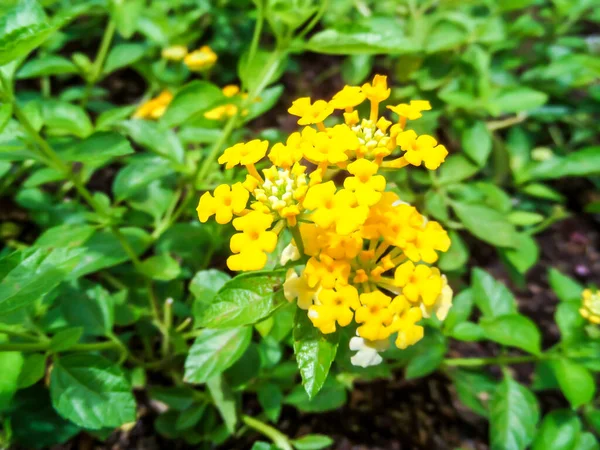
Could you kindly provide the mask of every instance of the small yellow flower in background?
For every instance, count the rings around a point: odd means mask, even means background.
[[[216,62],[218,58],[216,53],[208,46],[203,46],[198,49],[187,54],[184,59],[184,64],[192,71],[202,71],[210,69]]]
[[[156,97],[146,102],[139,107],[135,112],[132,117],[138,119],[159,119],[163,115],[171,101],[173,100],[173,96],[170,92],[165,90]]]
[[[426,219],[415,207],[402,201],[397,194],[386,190],[387,183],[381,169],[397,170],[411,165],[433,170],[443,163],[448,151],[431,136],[419,136],[405,125],[408,120],[418,120],[431,107],[428,101],[416,100],[391,107],[396,122],[379,115],[380,103],[388,99],[391,92],[385,76],[376,75],[372,82],[359,86],[346,86],[330,100],[300,98],[292,103],[288,113],[298,117],[299,129],[282,142],[273,145],[256,139],[228,147],[218,160],[228,169],[243,165],[246,172],[229,192],[224,189],[202,195],[198,209],[199,218],[203,221],[214,215],[219,223],[232,220],[237,232],[229,243],[233,254],[228,260],[230,270],[255,270],[263,268],[286,227],[293,237],[285,243],[280,259],[282,265],[297,261],[298,266],[287,271],[282,293],[288,301],[296,301],[315,327],[325,334],[336,332],[339,328],[355,324],[357,336],[351,339],[352,363],[364,367],[381,362],[380,352],[387,348],[391,338],[401,350],[420,341],[425,331],[421,321],[435,315],[440,321],[445,318],[452,303],[453,292],[444,276],[435,265],[440,253],[449,250],[450,240],[448,234],[438,222]],[[338,110],[344,121],[328,127],[323,122]],[[370,104],[369,117],[361,117],[359,106],[365,102]],[[235,96],[240,93],[232,86],[223,94]],[[256,166],[262,160],[266,166]]]
[[[312,104],[310,98],[306,97],[294,101],[288,111],[291,114],[300,117],[298,121],[298,125],[308,125],[321,123],[333,113],[333,107],[327,102],[323,100],[318,100]]]
[[[161,53],[162,58],[168,60],[176,61],[180,61],[184,59],[188,54],[188,50],[186,46],[182,45],[175,45],[163,49]]]
[[[387,106],[387,108],[399,115],[402,119],[403,118],[410,120],[414,120],[422,117],[422,111],[431,110],[431,106],[428,101],[418,100],[414,100],[407,104],[400,104],[396,106]]]
[[[600,290],[597,290],[593,293],[591,289],[585,289],[582,294],[582,305],[579,311],[582,317],[594,324],[600,324]]]
[[[238,106],[233,103],[229,103],[214,108],[204,113],[204,117],[211,120],[222,120],[226,118],[230,117],[234,115],[238,112]],[[227,85],[222,88],[222,92],[225,97],[233,98],[235,97],[244,98],[245,95],[239,96],[240,90],[239,86],[235,85]],[[243,110],[241,115],[246,115],[249,111]]]

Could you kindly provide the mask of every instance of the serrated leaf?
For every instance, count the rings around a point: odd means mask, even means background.
[[[509,377],[505,377],[503,381],[497,388],[490,402],[490,450],[518,450],[525,449],[533,439],[540,414],[537,399],[529,390]]]
[[[193,383],[204,383],[223,372],[240,358],[250,343],[252,332],[251,327],[240,327],[228,329],[204,329],[194,342],[185,361],[185,381]]]
[[[125,423],[136,421],[136,403],[127,379],[118,367],[108,360],[98,355],[88,354],[72,354],[55,360],[50,380],[50,391],[54,408],[65,418],[83,427],[96,430],[107,427],[119,427]]]
[[[219,375],[212,378],[207,382],[207,386],[214,403],[224,421],[227,428],[230,433],[234,432],[238,421],[235,398],[230,388],[223,377]]]
[[[253,324],[265,318],[286,302],[283,296],[281,285],[283,281],[284,271],[268,271],[239,275],[226,283],[211,302],[199,304],[196,310],[196,325],[203,327],[230,327]]]
[[[540,354],[541,350],[541,333],[533,321],[527,317],[519,314],[509,314],[490,319],[482,320],[480,324],[484,331],[487,338],[491,340],[506,346],[516,347],[533,354]]]
[[[567,399],[574,409],[580,406],[590,402],[593,398],[596,391],[596,386],[594,377],[590,371],[583,366],[568,359],[565,358],[553,361],[550,361],[550,365],[555,375],[561,389]]]
[[[493,245],[500,247],[514,247],[518,245],[518,235],[513,225],[507,221],[505,215],[484,205],[453,202],[452,204],[454,211],[460,220],[471,233],[478,238]]]
[[[563,274],[555,268],[550,268],[548,275],[548,279],[552,289],[561,301],[580,301],[583,290],[583,286],[581,285],[573,279]]]
[[[339,342],[339,333],[334,333],[326,335],[322,334],[312,323],[308,317],[306,311],[298,309],[296,313],[293,333],[294,341],[294,351],[301,376],[303,385],[309,398],[313,398],[322,388],[327,378],[332,363],[335,358]]]
[[[516,301],[513,295],[507,287],[502,283],[496,280],[490,275],[482,269],[474,268],[472,274],[472,294],[475,302],[485,317],[496,317],[517,312]]]

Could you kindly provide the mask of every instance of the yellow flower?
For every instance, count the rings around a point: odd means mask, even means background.
[[[206,70],[210,68],[215,64],[217,60],[217,56],[209,46],[203,46],[198,49],[187,54],[184,59],[184,64],[192,71],[202,71]]]
[[[334,289],[321,289],[317,295],[318,304],[311,306],[308,312],[308,316],[315,327],[319,328],[322,333],[327,334],[335,332],[336,328],[336,322],[342,327],[349,325],[355,316],[353,310],[359,309],[360,305],[358,298],[358,292],[354,286],[337,284]]]
[[[204,113],[204,117],[211,120],[221,120],[226,117],[230,117],[236,114],[238,110],[238,106],[232,103],[218,106]],[[239,86],[235,85],[228,85],[222,88],[222,93],[227,97],[232,97],[236,96],[239,92]],[[242,115],[248,112],[243,110]]]
[[[362,91],[366,98],[373,102],[381,102],[387,99],[390,95],[391,91],[388,87],[387,82],[387,76],[379,75],[375,75],[372,83],[365,83],[362,87]]]
[[[350,270],[350,264],[344,260],[335,260],[326,255],[321,255],[319,259],[312,257],[308,261],[304,271],[309,286],[314,287],[318,285],[325,289],[331,289],[337,284],[347,284]]]
[[[170,92],[165,90],[161,92],[158,96],[146,102],[139,107],[134,114],[132,118],[141,119],[157,119],[161,117],[172,100],[173,96]]]
[[[180,61],[185,58],[188,53],[187,47],[183,45],[175,45],[162,49],[161,55],[163,59],[176,61]]]
[[[227,97],[232,97],[238,94],[240,90],[240,89],[238,85],[227,85],[222,88],[222,93]]]
[[[306,125],[322,123],[327,117],[333,113],[334,108],[327,102],[323,100],[318,100],[312,104],[309,97],[304,97],[298,99],[292,103],[292,106],[287,110],[291,114],[300,117],[298,121],[298,125]]]
[[[585,289],[582,294],[582,306],[579,311],[582,317],[583,317],[593,324],[600,324],[600,291],[593,292],[589,289]]]
[[[442,279],[438,270],[422,264],[415,265],[412,261],[407,261],[399,266],[394,273],[395,285],[402,288],[402,293],[411,303],[416,303],[421,300],[427,306],[432,306],[436,301],[442,290]]]
[[[246,207],[247,202],[249,198],[249,194],[242,184],[238,182],[231,186],[224,184],[217,187],[214,191],[214,197],[209,192],[205,192],[200,199],[197,209],[199,220],[204,223],[214,214],[218,224],[227,224],[232,220],[233,214],[240,214]]]
[[[268,141],[261,141],[257,139],[244,143],[240,143],[226,149],[223,154],[218,159],[219,164],[226,164],[226,168],[229,169],[239,164],[248,166],[257,162],[265,156],[268,146]]]
[[[360,104],[364,101],[366,97],[363,93],[360,87],[356,86],[345,86],[342,90],[335,94],[330,102],[331,106],[336,109],[351,109],[356,106]]]
[[[426,135],[417,136],[414,130],[409,130],[399,134],[396,138],[397,144],[406,152],[403,156],[406,161],[415,166],[420,166],[423,161],[427,169],[434,170],[438,168],[449,153],[443,145],[437,145],[437,141],[433,137]]]
[[[387,338],[390,333],[386,327],[392,323],[393,315],[389,307],[391,301],[390,297],[378,290],[370,293],[365,293],[360,295],[360,301],[362,306],[358,308],[355,314],[356,323],[363,324],[357,329],[357,333],[364,338],[373,341]]]
[[[345,188],[355,193],[359,205],[371,206],[377,203],[381,198],[381,192],[385,190],[386,182],[385,178],[381,175],[375,175],[379,167],[373,162],[364,159],[360,159],[348,165],[347,170],[355,177],[349,177],[345,179],[344,184]]]
[[[345,151],[344,141],[336,140],[332,134],[325,132],[316,132],[310,139],[310,145],[305,146],[303,149],[305,158],[315,164],[325,163],[334,165],[346,161],[348,157]]]
[[[285,298],[289,301],[297,300],[298,307],[304,310],[308,310],[312,306],[317,290],[313,287],[312,289],[308,284],[305,276],[298,276],[295,270],[290,268],[286,274],[286,280],[283,285],[284,294]]]
[[[304,151],[303,149],[310,144],[305,141],[300,133],[296,132],[290,135],[287,140],[285,145],[281,143],[275,144],[270,151],[268,157],[274,165],[288,170],[291,167],[302,159]]]
[[[422,117],[422,111],[431,110],[431,106],[429,101],[417,100],[412,100],[409,105],[405,103],[394,106],[387,106],[387,108],[398,114],[401,118],[405,118],[410,120],[414,120]]]
[[[365,222],[369,212],[368,207],[359,205],[354,194],[348,190],[342,189],[336,192],[335,184],[331,181],[313,186],[308,191],[304,200],[303,205],[306,209],[313,210],[312,219],[317,225],[324,229],[328,229],[335,224],[336,233],[343,235],[348,235],[354,231]]]
[[[275,248],[277,244],[277,233],[267,230],[271,226],[273,219],[272,215],[257,211],[253,211],[242,217],[236,218],[233,222],[235,229],[242,232],[233,235],[230,241],[230,249],[235,254],[229,257],[227,261],[227,265],[231,270],[238,271],[260,270],[264,267],[267,261],[267,257],[266,252],[272,252]]]
[[[429,221],[423,229],[417,230],[415,242],[408,242],[403,249],[408,258],[416,262],[420,260],[430,264],[434,263],[438,258],[437,251],[444,252],[448,251],[451,243],[450,239],[447,233],[440,224],[434,221]]]
[[[413,345],[422,339],[424,335],[424,328],[416,323],[423,318],[421,310],[417,307],[410,307],[399,316],[395,316],[394,321],[391,326],[397,333],[397,337],[395,341],[396,346],[400,349],[405,349],[409,346]]]
[[[442,274],[442,280],[443,286],[440,294],[437,298],[434,304],[430,306],[423,304],[421,305],[421,309],[423,316],[427,318],[430,317],[431,313],[435,314],[438,319],[442,321],[446,318],[449,311],[452,305],[453,296],[453,292],[452,288],[448,284],[446,276]]]

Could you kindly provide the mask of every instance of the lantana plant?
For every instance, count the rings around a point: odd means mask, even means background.
[[[279,240],[291,235],[279,257],[281,264],[288,268],[283,288],[286,300],[295,301],[321,333],[329,334],[356,323],[356,336],[350,342],[351,349],[358,351],[351,363],[365,367],[380,363],[379,351],[385,350],[390,336],[395,335],[395,346],[404,349],[424,338],[424,329],[418,322],[433,315],[443,321],[451,305],[453,293],[444,275],[435,266],[439,252],[446,252],[451,244],[448,234],[438,222],[428,220],[413,206],[406,203],[389,187],[385,174],[411,165],[436,170],[442,163],[449,152],[431,136],[419,135],[408,125],[431,108],[429,102],[420,100],[388,107],[397,118],[395,123],[380,114],[380,106],[390,95],[386,77],[377,74],[372,82],[359,86],[346,86],[328,101],[298,98],[287,111],[297,117],[302,129],[289,135],[285,144],[278,143],[270,147],[269,142],[256,139],[227,148],[217,161],[228,169],[243,165],[247,172],[244,180],[218,186],[213,193],[207,192],[201,196],[197,210],[200,221],[205,222],[213,216],[222,226],[231,222],[236,231],[230,241],[231,256],[226,261],[232,271],[253,271],[263,269],[268,261],[267,254],[275,251]],[[360,105],[369,102],[368,114],[363,118],[359,112]],[[335,123],[334,112],[343,110],[343,123]],[[270,162],[260,171],[265,155]]]

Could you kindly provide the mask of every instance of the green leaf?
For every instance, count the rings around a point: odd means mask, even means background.
[[[534,183],[526,185],[521,189],[523,193],[535,197],[555,201],[563,203],[565,201],[565,197],[561,194],[555,190],[543,184],[539,183]]]
[[[38,384],[27,389],[19,391],[13,400],[10,419],[14,442],[19,444],[28,449],[44,449],[66,442],[81,431],[79,427],[59,416],[52,406],[49,393],[46,387]]]
[[[191,118],[198,117],[203,113],[227,101],[231,102],[216,85],[205,81],[194,80],[179,90],[165,112],[161,119],[161,123],[168,127],[172,127],[180,125],[184,123]]]
[[[283,399],[283,394],[279,386],[273,383],[263,383],[258,387],[257,394],[258,400],[265,414],[270,421],[274,423],[278,422],[282,407]]]
[[[461,142],[465,152],[478,166],[484,166],[492,150],[492,142],[491,135],[484,121],[476,121],[463,129],[461,137]]]
[[[182,164],[185,158],[185,151],[178,137],[172,130],[163,128],[157,123],[146,120],[134,120],[125,120],[119,124],[119,128],[135,142],[156,154],[162,156],[175,163]]]
[[[469,257],[469,249],[458,233],[450,229],[449,236],[451,240],[451,245],[447,252],[441,254],[438,264],[441,270],[446,272],[456,270],[465,267]]]
[[[314,434],[309,434],[297,439],[292,440],[292,445],[298,450],[320,450],[333,445],[334,441],[329,437],[324,435]]]
[[[402,23],[398,19],[390,17],[372,17],[372,18],[341,25],[333,29],[327,29],[314,34],[305,46],[306,50],[318,53],[347,55],[368,54],[372,55],[379,54],[392,54],[413,53],[419,50],[418,45],[404,34]]]
[[[114,0],[110,2],[111,12],[111,16],[115,22],[118,31],[125,39],[129,39],[133,35],[137,28],[138,19],[144,10],[145,3],[144,0]]]
[[[214,298],[219,291],[232,277],[228,274],[216,269],[210,269],[206,270],[202,270],[196,273],[190,284],[190,290],[196,299],[202,302],[208,303],[212,302]]]
[[[462,341],[470,342],[483,340],[485,338],[485,334],[483,328],[479,324],[467,321],[458,324],[450,331],[449,335],[453,338]]]
[[[455,326],[468,320],[472,312],[473,306],[473,289],[467,288],[454,297],[452,306],[449,311],[447,316],[443,323],[444,331],[452,330]]]
[[[339,342],[339,333],[323,334],[314,326],[308,317],[306,311],[298,309],[296,313],[293,333],[294,343],[294,351],[301,376],[303,385],[310,399],[314,398],[323,386],[327,378],[332,363],[335,358]]]
[[[454,202],[452,204],[454,211],[460,220],[471,233],[478,238],[493,245],[500,247],[516,247],[518,244],[518,236],[514,226],[507,221],[505,215],[495,210],[482,205]]]
[[[5,103],[1,105],[0,106],[0,133],[3,133],[2,132],[6,126],[12,115],[12,110],[13,108],[11,103]]]
[[[222,376],[216,376],[207,381],[207,386],[214,403],[224,421],[229,432],[234,433],[238,420],[236,409],[236,401],[230,388]]]
[[[242,355],[250,343],[252,332],[251,327],[237,327],[239,328],[221,329],[204,329],[194,342],[185,361],[185,381],[193,383],[204,383],[208,380],[220,374],[238,360]]]
[[[131,258],[123,248],[118,238],[108,230],[97,232],[81,247],[82,254],[86,257],[80,259],[80,260],[73,270],[68,274],[68,278],[72,280],[91,273],[126,262]],[[137,228],[120,228],[119,231],[127,242],[138,256],[144,252],[149,246],[151,242],[151,238],[144,230]]]
[[[596,386],[594,378],[591,372],[583,366],[573,361],[566,359],[558,359],[560,360],[550,361],[550,365],[555,375],[559,385],[563,393],[574,409],[590,402],[593,398],[596,390]]]
[[[528,389],[506,376],[502,383],[498,386],[490,401],[490,450],[514,450],[525,449],[532,441],[540,415],[539,408],[536,398]]]
[[[487,320],[482,320],[480,323],[487,337],[491,340],[506,346],[516,347],[536,355],[540,354],[541,350],[541,334],[534,322],[527,317],[519,314],[509,314]]]
[[[146,45],[139,43],[121,43],[114,46],[110,51],[107,56],[103,71],[104,76],[112,72],[121,68],[129,66],[140,60],[144,55],[146,51]]]
[[[437,369],[442,363],[447,350],[447,347],[444,339],[438,339],[436,335],[436,339],[428,339],[426,351],[422,351],[410,360],[405,370],[405,378],[409,380],[419,378],[428,375]]]
[[[508,221],[514,225],[523,226],[528,226],[538,224],[544,220],[544,216],[540,214],[526,211],[512,211],[508,216]]]
[[[98,355],[88,354],[73,354],[56,359],[51,375],[50,384],[50,390],[53,406],[62,416],[76,424],[89,429],[99,429],[107,427],[117,427],[136,420],[136,403],[127,379],[118,367],[108,360]]]
[[[301,386],[296,386],[285,399],[285,404],[290,404],[302,412],[309,413],[313,413],[337,410],[346,403],[347,397],[346,392],[343,385],[330,377],[325,383],[320,391],[311,399],[308,395],[305,389]]]
[[[0,314],[4,314],[26,306],[42,297],[53,289],[70,275],[74,269],[82,260],[85,254],[83,250],[77,249],[70,249],[58,248],[53,250],[47,249],[28,250],[16,252],[0,260]]]
[[[53,336],[50,342],[50,350],[54,352],[59,352],[67,350],[72,347],[78,343],[83,333],[83,327],[72,327],[60,331]]]
[[[60,153],[61,158],[68,161],[87,163],[89,162],[104,163],[114,158],[134,153],[129,141],[119,134],[112,132],[99,132],[90,136],[84,140],[70,146],[65,150]]]
[[[573,279],[563,274],[555,268],[550,268],[548,275],[548,279],[552,289],[560,300],[565,302],[572,301],[580,301],[583,290],[583,287]]]
[[[247,114],[242,115],[243,122],[246,123],[264,114],[275,106],[280,98],[284,90],[284,86],[279,84],[266,89],[261,93],[260,97],[250,104],[250,105],[247,109]]]
[[[488,418],[488,403],[492,396],[498,383],[493,378],[486,374],[473,371],[461,370],[451,371],[451,377],[460,401],[476,413]]]
[[[557,410],[551,412],[544,417],[532,446],[532,450],[544,450],[548,449],[557,450],[574,450],[576,442],[581,431],[582,426],[580,420],[574,412],[566,410]]]
[[[27,388],[35,384],[44,377],[46,370],[46,363],[47,357],[43,354],[32,353],[25,357],[23,362],[23,366],[18,378],[18,388],[23,389]],[[6,367],[11,367],[7,365]]]
[[[536,179],[555,179],[565,177],[579,177],[596,175],[600,174],[600,146],[591,146],[569,154],[563,157],[554,157],[543,162],[533,167],[530,171],[531,178]]]
[[[281,285],[283,281],[284,271],[267,271],[238,275],[223,286],[211,303],[203,303],[196,308],[196,326],[205,327],[232,327],[257,323],[268,316],[286,302],[283,296]]]
[[[58,313],[67,325],[81,327],[86,336],[110,336],[114,322],[114,301],[109,292],[98,284],[95,285],[84,280],[77,282],[63,283],[59,288],[55,303],[56,309],[52,311]]]
[[[432,30],[430,31],[426,41],[426,51],[429,53],[433,53],[457,48],[467,41],[468,34],[465,28],[454,22],[445,20],[441,20],[434,25]]]
[[[196,426],[200,421],[203,417],[207,407],[207,403],[201,403],[197,404],[193,404],[189,407],[183,410],[177,419],[175,426],[177,431],[182,431],[187,430]]]
[[[575,450],[600,450],[600,444],[597,438],[590,432],[581,433],[574,449]]]
[[[77,66],[66,58],[56,55],[46,55],[26,62],[19,70],[16,75],[16,79],[23,79],[36,78],[44,76],[77,73],[78,71]]]
[[[41,110],[44,123],[49,134],[57,135],[73,135],[82,138],[89,136],[93,131],[93,126],[85,110],[78,106],[66,102],[55,100],[44,100]]]
[[[586,321],[579,312],[581,303],[578,300],[573,302],[565,302],[559,303],[555,311],[555,321],[561,333],[561,340],[569,343],[584,340],[586,335],[584,329]]]
[[[463,180],[469,178],[481,169],[462,154],[457,154],[449,156],[439,170],[439,178],[438,180],[440,184],[448,184],[458,182]]]
[[[524,274],[532,267],[535,265],[539,257],[539,247],[537,244],[536,240],[526,233],[519,233],[517,236],[518,245],[514,248],[502,248],[498,249],[500,253],[519,273]]]
[[[19,387],[19,380],[24,364],[24,358],[22,354],[18,352],[0,352],[0,367],[2,367],[2,375],[0,378],[0,412],[4,412],[10,404],[13,397]]]
[[[0,18],[0,66],[4,65],[13,60],[23,58],[47,39],[56,30],[56,25],[51,24],[47,18],[42,7],[34,0],[20,0],[15,6],[4,11]]]
[[[508,314],[513,314],[517,312],[516,301],[513,295],[507,287],[502,283],[496,280],[490,275],[482,269],[474,268],[472,275],[472,293],[474,301],[485,317],[493,318]]]
[[[124,200],[133,197],[153,181],[167,176],[173,173],[173,172],[166,160],[162,158],[148,155],[141,155],[134,158],[123,168],[118,173],[114,180],[112,190],[118,200]]]
[[[539,107],[545,104],[548,99],[548,95],[542,92],[527,87],[521,86],[502,89],[491,102],[490,106],[493,108],[494,112],[503,113],[514,113],[531,110]]]
[[[150,257],[143,261],[139,269],[149,278],[161,281],[169,281],[178,277],[181,273],[181,268],[178,262],[169,255],[166,253]]]
[[[366,81],[372,70],[374,61],[374,57],[371,55],[356,54],[358,55],[351,55],[345,58],[341,66],[341,74],[345,83],[349,85],[360,85]]]
[[[261,85],[267,86],[279,80],[283,74],[286,68],[287,58],[273,59],[273,53],[259,49],[254,55],[251,61],[248,60],[249,52],[245,52],[241,57],[238,63],[238,75],[249,92],[253,92]],[[253,102],[259,99],[251,99]]]

